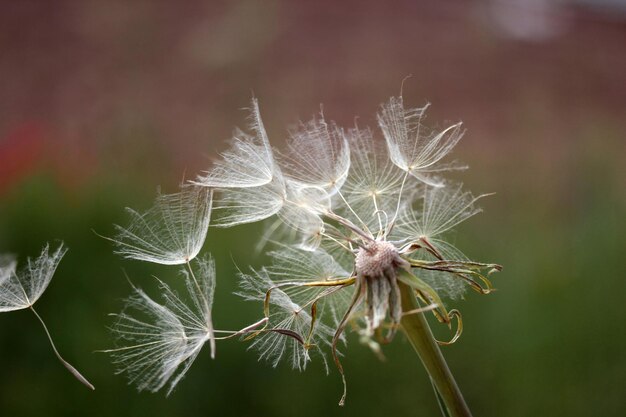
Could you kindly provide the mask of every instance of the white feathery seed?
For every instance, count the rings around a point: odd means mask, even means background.
[[[152,208],[142,214],[127,207],[131,219],[129,227],[116,226],[117,236],[112,240],[117,247],[116,253],[127,258],[167,265],[185,264],[196,257],[203,246],[209,225],[211,212],[213,191],[208,188],[186,185],[177,193],[158,195]]]
[[[93,385],[75,368],[60,355],[45,322],[33,306],[46,290],[54,274],[59,263],[67,251],[62,242],[55,251],[50,254],[49,245],[45,245],[39,257],[35,259],[28,258],[25,266],[19,270],[16,270],[17,264],[14,257],[10,255],[0,255],[0,312],[6,312],[25,309],[30,309],[43,327],[55,355],[64,367],[80,382],[91,390],[95,389]]]
[[[261,118],[257,100],[252,98],[250,121],[250,128],[254,134],[248,134],[238,129],[234,133],[230,149],[221,154],[221,159],[217,160],[211,170],[200,176],[193,183],[197,185],[214,188],[244,188],[261,186],[270,182],[274,178],[275,170],[275,164],[272,150]]]
[[[182,270],[185,277],[186,291],[186,298],[182,297],[163,281],[158,281],[164,303],[160,304],[147,295],[143,290],[133,287],[134,294],[126,300],[126,306],[123,312],[115,315],[117,319],[112,329],[119,347],[103,351],[112,354],[119,373],[126,373],[130,383],[134,383],[139,391],[146,390],[155,392],[167,385],[167,395],[169,395],[187,372],[206,342],[210,342],[212,357],[214,353],[214,334],[211,311],[215,286],[215,271],[213,259],[197,258],[193,264],[197,270],[195,274],[191,268]]]
[[[347,175],[350,165],[350,149],[345,137],[343,130],[333,123],[327,123],[321,114],[319,119],[313,119],[306,123],[301,124],[290,132],[290,139],[287,144],[287,152],[281,153],[280,164],[282,169],[286,176],[304,186],[319,187],[332,194],[342,187]]]
[[[451,152],[462,136],[461,123],[454,124],[441,131],[432,131],[421,123],[428,105],[421,108],[413,108],[405,109],[402,97],[392,97],[387,103],[383,105],[378,116],[378,121],[388,146],[391,161],[400,168],[426,184],[437,187],[443,187],[442,182],[431,174],[452,169],[459,169],[454,165],[444,165],[439,162]]]
[[[61,244],[54,252],[50,253],[48,244],[44,247],[39,257],[34,260],[28,258],[26,266],[20,270],[16,272],[16,263],[14,259],[5,256],[3,260],[3,265],[0,263],[0,312],[5,312],[24,309],[32,307],[45,291],[49,284],[60,261],[67,251]]]

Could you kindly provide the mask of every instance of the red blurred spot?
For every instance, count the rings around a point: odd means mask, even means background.
[[[38,122],[29,122],[20,125],[7,133],[4,137],[0,138],[0,193],[5,191],[13,184],[17,182],[22,178],[29,175],[40,163],[44,155],[45,141],[45,130]]]

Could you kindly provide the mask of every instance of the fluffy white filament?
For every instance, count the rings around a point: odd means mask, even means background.
[[[345,138],[343,130],[332,123],[327,123],[321,114],[320,119],[313,119],[290,132],[290,140],[287,146],[287,152],[281,154],[280,164],[286,176],[306,186],[319,187],[333,194],[342,186],[347,176],[350,165],[350,148]]]
[[[117,316],[117,320],[112,329],[117,339],[118,348],[104,351],[113,354],[115,364],[120,372],[126,373],[130,383],[135,383],[139,391],[146,390],[155,392],[167,385],[167,395],[169,395],[188,370],[207,341],[214,341],[211,313],[215,283],[215,272],[213,260],[197,258],[194,263],[198,272],[194,274],[191,269],[183,271],[185,278],[187,297],[183,298],[162,281],[159,282],[164,304],[155,301],[139,288],[134,288],[134,294],[127,301],[125,310]]]
[[[439,132],[430,130],[422,124],[422,120],[428,105],[421,108],[405,109],[402,97],[392,97],[387,103],[383,105],[378,116],[378,121],[388,146],[391,161],[400,168],[426,184],[439,187],[444,185],[430,174],[456,168],[455,166],[439,164],[441,160],[450,152],[462,137],[461,123],[454,124]]]
[[[422,201],[418,201],[418,206],[405,206],[394,234],[398,239],[418,240],[425,237],[430,239],[438,237],[474,215],[482,211],[474,204],[486,194],[475,197],[468,191],[463,191],[461,184],[447,184],[446,188],[425,188],[417,197]]]
[[[0,312],[5,312],[29,308],[32,307],[44,292],[49,284],[60,261],[67,250],[61,245],[53,252],[49,254],[49,247],[47,244],[43,249],[39,257],[33,260],[28,258],[26,266],[20,270],[16,272],[16,264],[14,259],[5,257],[0,265]]]
[[[212,203],[212,190],[207,188],[195,186],[184,186],[178,193],[166,195],[161,193],[156,198],[154,206],[143,214],[129,208],[127,210],[131,218],[130,224],[127,228],[115,225],[118,233],[115,239],[111,239],[117,246],[117,253],[127,258],[167,265],[184,264],[195,258],[203,246],[209,225]]]
[[[260,114],[257,100],[253,98],[251,107],[250,124],[253,135],[248,134],[238,129],[234,133],[230,149],[221,154],[222,158],[216,161],[213,167],[203,175],[198,177],[194,183],[201,186],[217,188],[236,188],[257,187],[269,183],[274,177],[274,158]]]

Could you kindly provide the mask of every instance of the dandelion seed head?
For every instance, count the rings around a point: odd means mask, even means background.
[[[460,298],[472,279],[451,268],[440,267],[437,262],[455,262],[459,265],[469,260],[444,239],[447,232],[479,211],[475,206],[476,198],[457,185],[441,178],[441,174],[460,167],[455,163],[443,161],[463,135],[459,123],[435,131],[424,124],[426,108],[405,108],[402,97],[393,97],[381,107],[378,119],[384,140],[377,138],[375,132],[357,127],[345,131],[321,118],[302,124],[293,132],[286,151],[279,153],[278,164],[283,175],[284,193],[273,230],[278,232],[282,225],[296,232],[280,234],[281,250],[268,253],[273,265],[241,277],[247,289],[255,288],[256,292],[244,291],[246,299],[269,302],[268,326],[282,326],[305,337],[305,328],[298,329],[296,316],[318,316],[311,326],[338,327],[344,310],[344,319],[362,323],[362,337],[370,338],[382,325],[397,329],[402,314],[399,293],[399,269],[416,275],[414,284],[426,303],[442,304],[438,293],[453,299]],[[273,341],[267,345],[259,341],[255,346],[263,345],[262,357],[281,358],[286,345],[275,342],[279,335],[270,332],[262,337]],[[327,276],[314,267],[324,265],[325,258],[340,268]],[[348,292],[342,290],[356,283],[359,289]],[[284,313],[283,317],[272,311],[271,304]],[[306,277],[298,271],[317,271]],[[275,354],[268,351],[273,345],[276,350]],[[428,270],[423,262],[430,262]],[[314,335],[315,328],[307,331]],[[440,312],[446,317],[445,309]]]
[[[471,261],[450,243],[448,232],[480,211],[472,194],[442,177],[445,173],[462,167],[445,159],[463,136],[460,122],[438,130],[425,125],[426,107],[406,108],[402,97],[392,97],[378,112],[379,132],[356,126],[347,131],[321,115],[290,130],[286,150],[273,152],[256,103],[253,99],[249,133],[236,130],[229,150],[209,169],[194,181],[193,196],[180,194],[157,201],[155,208],[142,215],[133,211],[131,227],[119,229],[118,252],[126,257],[166,264],[187,264],[191,258],[203,276],[214,277],[213,266],[197,258],[211,217],[212,227],[228,227],[270,219],[269,226],[259,246],[274,245],[268,266],[240,273],[240,297],[263,305],[263,327],[233,333],[251,341],[250,347],[273,366],[285,361],[301,371],[317,355],[327,368],[326,355],[329,349],[341,372],[337,344],[348,342],[344,332],[349,325],[378,356],[382,355],[382,346],[393,339],[404,314],[417,314],[402,310],[400,286],[406,286],[446,325],[452,320],[441,297],[460,299],[468,287],[486,295],[492,287],[482,270],[500,267]],[[128,303],[129,308],[144,313],[148,319],[140,320],[124,312],[114,329],[123,346],[113,351],[121,368],[139,388],[154,391],[168,385],[170,391],[185,373],[206,341],[214,343],[211,311],[213,279],[197,282],[191,268],[185,274],[188,296],[185,301],[163,283],[161,287],[165,304],[158,304],[139,289]]]

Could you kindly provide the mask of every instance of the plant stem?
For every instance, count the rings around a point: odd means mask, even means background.
[[[454,378],[450,371],[423,313],[417,313],[404,316],[401,320],[401,326],[421,360],[451,417],[471,417],[472,415]],[[399,283],[400,287],[403,311],[409,311],[421,308],[412,289],[403,283]]]

